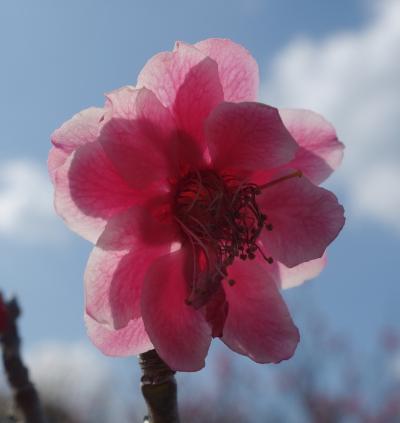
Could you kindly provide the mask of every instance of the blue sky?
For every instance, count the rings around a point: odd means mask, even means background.
[[[360,350],[373,348],[378,330],[387,324],[399,329],[400,280],[397,267],[400,248],[400,159],[398,111],[400,106],[397,93],[400,87],[400,16],[398,2],[389,0],[376,1],[250,0],[233,0],[228,4],[221,0],[195,2],[181,1],[86,0],[54,1],[5,0],[0,7],[0,49],[1,53],[0,82],[1,101],[0,176],[0,286],[7,294],[16,293],[25,309],[22,326],[25,345],[29,348],[48,340],[88,343],[82,321],[82,275],[91,246],[65,228],[53,212],[51,202],[52,189],[45,173],[50,133],[76,112],[92,105],[102,106],[103,93],[127,84],[134,84],[138,73],[145,62],[158,51],[171,49],[176,39],[191,42],[214,36],[231,38],[247,47],[259,63],[262,79],[260,99],[278,106],[311,108],[324,114],[338,128],[339,136],[346,145],[346,158],[343,167],[327,186],[335,190],[347,211],[347,226],[329,250],[329,265],[318,279],[285,294],[296,314],[303,337],[310,336],[301,316],[314,309],[321,311],[334,329],[348,335]]]

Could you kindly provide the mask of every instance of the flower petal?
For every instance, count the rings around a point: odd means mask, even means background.
[[[293,159],[297,148],[296,143],[281,121],[278,110],[260,103],[243,102],[238,104],[232,103],[223,103],[216,107],[206,122],[206,137],[214,167],[221,169],[238,169],[251,171],[262,170],[282,165]]]
[[[326,265],[327,261],[327,257],[326,253],[320,258],[316,259],[305,262],[291,268],[289,268],[283,264],[275,260],[275,266],[276,272],[274,275],[277,281],[278,285],[283,289],[287,289],[292,288],[298,286],[302,284],[306,281],[314,278],[319,275]]]
[[[174,241],[174,226],[160,222],[151,215],[151,211],[144,207],[135,206],[111,218],[90,257],[85,272],[86,313],[99,322],[107,324],[116,329],[126,326],[129,320],[140,317],[140,299],[143,282],[148,269],[155,259],[169,252]]]
[[[147,88],[154,92],[163,105],[169,108],[174,115],[178,129],[198,143],[200,151],[204,150],[203,128],[205,119],[213,108],[223,100],[223,93],[216,62],[192,46],[181,42],[177,42],[173,52],[165,52],[158,54],[148,61],[139,75],[137,86]]]
[[[85,273],[86,311],[89,315],[100,323],[104,323],[116,329],[126,326],[130,320],[141,316],[140,307],[140,299],[142,286],[147,270],[154,260],[170,251],[173,243],[177,240],[173,225],[162,222],[152,216],[151,210],[140,206],[134,206],[110,219],[89,258]]]
[[[65,153],[64,160],[59,160],[57,167],[63,164],[68,156],[80,146],[96,140],[101,126],[100,121],[104,114],[104,110],[100,108],[96,108],[92,107],[84,110],[75,115],[54,132],[51,137],[51,140],[56,149],[63,151]],[[55,167],[56,162],[51,158],[49,156],[49,165],[50,171],[55,170],[56,166]],[[54,151],[50,154],[53,155]],[[62,156],[60,153],[59,158]]]
[[[205,307],[205,315],[206,319],[210,326],[212,330],[212,337],[222,337],[225,323],[229,308],[224,289],[220,286],[217,291],[213,294],[211,298],[207,303]]]
[[[108,219],[112,216],[128,208],[132,205],[140,201],[145,193],[140,193],[130,188],[117,172],[99,144],[96,142],[84,145],[77,149],[56,172],[54,177],[55,189],[55,205],[57,212],[71,229],[90,241],[95,243],[103,230]]]
[[[261,235],[261,240],[271,254],[274,259],[279,261],[289,267],[293,267],[301,263],[321,257],[327,247],[336,237],[344,225],[344,210],[333,193],[323,188],[316,186],[303,176],[285,180],[263,189],[262,193],[258,198],[258,204],[267,216],[267,223],[272,224],[272,231],[264,230]]]
[[[228,315],[225,324],[222,340],[233,350],[241,354],[246,355],[255,361],[261,363],[278,362],[290,358],[293,354],[299,341],[299,333],[291,318],[288,310],[271,275],[261,266],[254,262],[235,261],[233,265],[228,268],[228,278],[235,281],[232,287],[226,280],[223,282],[227,301],[229,305]]]
[[[47,165],[48,163],[48,169],[50,177],[53,183],[54,183],[55,173],[58,168],[64,164],[67,159],[69,155],[70,154],[60,148],[59,148],[52,146],[49,152],[48,159]]]
[[[95,346],[101,350],[104,354],[112,356],[129,356],[141,354],[153,348],[150,340],[144,328],[143,322],[141,318],[130,321],[124,328],[117,330],[111,329],[104,325],[99,323],[86,314],[84,315],[88,335]]]
[[[251,101],[255,101],[258,95],[259,81],[259,72],[257,63],[248,51],[240,45],[235,43],[228,39],[210,38],[194,44],[195,47],[217,62],[220,79],[223,87],[224,97],[225,101],[236,102]]]
[[[299,110],[281,109],[279,113],[285,125],[296,141],[300,146],[293,161],[288,165],[292,168],[299,169],[315,184],[319,184],[329,177],[332,172],[339,166],[342,160],[343,156],[344,145],[338,139],[334,127],[320,115],[311,111],[305,110]]]
[[[162,204],[154,206],[148,203],[140,206],[134,206],[110,218],[102,234],[97,242],[97,246],[105,250],[129,250],[141,243],[140,248],[158,246],[180,242],[181,234],[177,226],[169,211],[164,211],[165,205]]]
[[[117,170],[131,186],[137,189],[146,189],[151,183],[166,184],[167,179],[173,172],[172,168],[174,156],[171,146],[175,131],[174,123],[170,113],[159,101],[152,92],[144,88],[139,90],[126,87],[108,95],[107,120],[104,124],[98,140]]]
[[[204,362],[211,340],[211,330],[202,313],[187,305],[185,301],[189,294],[189,281],[192,276],[192,270],[188,266],[190,254],[183,248],[175,252],[164,256],[153,263],[147,275],[142,292],[142,315],[146,330],[156,350],[160,356],[173,370],[188,371],[195,371],[204,367]]]
[[[97,108],[91,107],[80,112],[75,115],[54,132],[51,137],[52,143],[57,147],[69,152],[73,151],[80,146],[86,144],[86,143],[95,141],[99,131],[100,121],[105,111],[101,108]]]
[[[86,309],[87,314],[100,323],[106,324],[115,329],[119,329],[127,325],[129,320],[141,317],[140,306],[140,299],[143,282],[147,271],[154,260],[161,255],[169,251],[169,247],[149,248],[137,245],[130,251],[106,251],[96,247],[90,256],[85,273],[85,287]]]

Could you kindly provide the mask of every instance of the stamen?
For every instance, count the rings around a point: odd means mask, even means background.
[[[227,268],[234,263],[235,259],[246,260],[254,260],[258,252],[268,264],[273,264],[273,258],[266,256],[259,245],[258,240],[260,235],[263,230],[273,231],[273,226],[264,213],[260,210],[256,199],[262,190],[294,177],[301,177],[303,173],[299,170],[271,181],[260,186],[245,180],[240,180],[230,175],[221,175],[211,170],[198,170],[188,173],[176,183],[176,189],[174,209],[174,216],[184,235],[189,240],[193,256],[193,273],[190,293],[185,303],[195,308],[199,308],[208,302],[219,289],[222,281],[227,278],[228,272]],[[232,279],[227,279],[228,284],[233,287],[236,282]]]
[[[270,264],[272,264],[274,260],[273,259],[272,257],[267,257],[260,247],[261,246],[257,245],[257,248],[260,253],[264,259],[266,261]]]
[[[303,175],[303,173],[299,170],[296,171],[292,173],[281,177],[262,185],[259,187],[261,190],[267,188],[276,184],[295,177],[302,177]]]
[[[233,263],[236,258],[254,260],[257,249],[256,242],[261,232],[264,228],[266,217],[259,209],[256,201],[256,197],[260,191],[257,185],[236,179],[227,175],[221,176],[210,170],[189,172],[177,185],[174,215],[185,236],[189,238],[194,258],[193,278],[189,297],[186,302],[195,307],[201,307],[220,285],[221,281],[227,277],[227,267]],[[204,257],[203,267],[199,265],[200,256]]]

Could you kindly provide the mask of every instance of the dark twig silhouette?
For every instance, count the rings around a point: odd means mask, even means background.
[[[7,323],[1,334],[0,339],[3,355],[3,362],[8,381],[14,395],[15,411],[15,417],[17,422],[30,423],[45,423],[45,419],[37,392],[33,384],[29,379],[29,373],[21,358],[20,351],[20,347],[21,341],[18,333],[17,320],[20,315],[20,309],[16,299],[12,299],[4,304],[7,317]]]
[[[145,422],[154,423],[179,423],[179,418],[177,402],[177,384],[174,376],[175,372],[170,369],[164,361],[160,358],[154,349],[140,355],[139,360],[143,375],[141,379],[142,389],[142,393],[145,399],[147,406],[149,415],[145,417]]]

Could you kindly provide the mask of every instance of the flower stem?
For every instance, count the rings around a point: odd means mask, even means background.
[[[45,423],[45,419],[37,392],[33,384],[29,379],[29,373],[22,360],[20,353],[20,347],[21,341],[18,333],[17,320],[20,314],[20,309],[16,299],[12,299],[5,304],[7,311],[7,316],[8,320],[6,329],[0,338],[2,347],[4,368],[8,379],[9,384],[13,391],[16,412],[22,420],[16,420],[26,423]]]
[[[143,374],[141,381],[141,389],[146,402],[149,414],[146,421],[153,423],[179,423],[179,418],[177,402],[177,384],[174,376],[175,372],[169,368],[167,364],[161,359],[155,350],[151,350],[139,356],[139,361]]]

